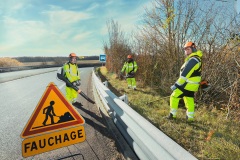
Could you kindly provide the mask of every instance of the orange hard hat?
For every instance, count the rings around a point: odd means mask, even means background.
[[[128,55],[127,58],[130,59],[132,58],[132,55]]]
[[[184,48],[188,47],[192,47],[196,48],[195,44],[192,42],[191,41],[187,42],[184,46]]]
[[[74,53],[70,53],[69,56],[70,57],[76,57],[78,56]]]

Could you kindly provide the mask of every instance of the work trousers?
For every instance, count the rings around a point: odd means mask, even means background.
[[[66,87],[66,99],[71,103],[77,102],[76,101],[78,95],[78,92],[74,90],[74,89],[70,87]]]
[[[136,88],[136,79],[134,78],[127,78],[128,88]]]
[[[176,118],[179,102],[180,99],[183,98],[185,105],[186,109],[187,107],[187,111],[186,113],[188,117],[188,120],[193,120],[194,118],[194,108],[195,110],[194,101],[194,92],[191,93],[191,95],[184,93],[179,89],[178,88],[174,90],[170,97],[170,113],[172,113],[173,117]]]

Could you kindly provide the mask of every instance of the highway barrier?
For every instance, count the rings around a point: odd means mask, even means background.
[[[108,89],[100,80],[96,75],[93,70],[92,76],[93,82],[95,87],[102,102],[110,117],[111,117],[115,124],[130,146],[134,151],[139,158],[143,160],[196,160],[196,158],[174,141],[162,132],[148,121],[135,111],[127,104]]]

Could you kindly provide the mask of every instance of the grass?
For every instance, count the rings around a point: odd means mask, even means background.
[[[46,62],[27,62],[23,63],[23,66],[30,66],[45,65],[56,65],[56,62],[52,61],[48,61]],[[99,60],[79,60],[78,59],[77,64],[92,64],[99,63]],[[64,62],[58,62],[58,64],[63,64],[67,61],[62,61]]]
[[[195,115],[195,121],[192,123],[187,123],[185,119],[186,113],[185,107],[181,104],[178,110],[177,120],[173,121],[170,121],[165,118],[169,113],[169,97],[161,97],[159,92],[148,87],[141,86],[141,84],[137,84],[138,91],[134,91],[131,89],[127,89],[127,82],[119,79],[117,75],[112,73],[109,73],[105,67],[98,68],[99,75],[103,80],[107,79],[109,83],[109,88],[118,96],[125,94],[127,94],[129,99],[129,105],[136,111],[167,135],[200,160],[205,160],[209,159],[213,160],[236,160],[240,159],[240,124],[239,122],[240,118],[239,111],[232,111],[230,118],[226,119],[227,112],[222,110],[218,110],[216,106],[207,106],[204,104],[196,104]]]
[[[63,64],[67,61],[61,62],[48,61],[44,62],[20,62],[14,59],[10,58],[0,58],[0,67],[7,67],[24,66],[31,66],[48,65],[56,65],[56,63]],[[93,64],[100,63],[99,60],[79,60],[78,59],[77,64]]]
[[[0,58],[0,67],[4,67],[17,66],[23,66],[23,63],[20,62],[14,59],[10,58],[6,58],[8,57],[4,58]]]

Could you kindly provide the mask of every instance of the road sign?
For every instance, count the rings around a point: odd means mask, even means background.
[[[66,128],[68,128],[79,125],[83,125],[85,122],[83,118],[72,106],[65,98],[63,94],[61,92],[52,81],[48,86],[39,102],[30,118],[27,123],[21,135],[22,139],[23,138],[34,136],[61,129]]]
[[[99,61],[102,62],[106,62],[106,55],[102,54],[99,56]]]
[[[38,136],[25,139],[22,143],[22,153],[23,157],[27,157],[31,156],[45,152],[59,148],[78,143],[85,141],[86,138],[83,126],[77,126],[79,127],[58,131],[60,132],[55,132],[48,134]]]

